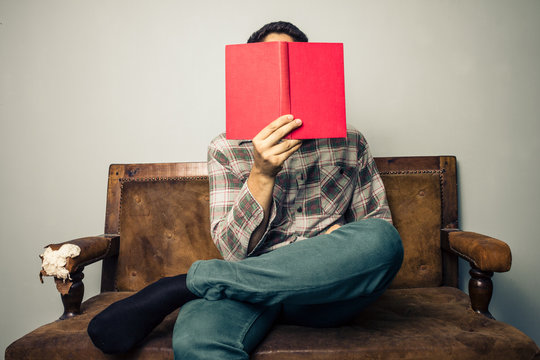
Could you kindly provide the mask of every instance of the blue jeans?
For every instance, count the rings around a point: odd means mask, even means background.
[[[344,323],[383,293],[399,270],[403,257],[403,248],[397,229],[382,219],[367,219],[344,225],[330,234],[326,234],[294,243],[260,256],[247,258],[237,262],[218,260],[197,261],[190,268],[187,279],[188,289],[202,298],[185,304],[180,311],[173,333],[173,347],[176,359],[249,359],[249,354],[265,336],[276,319],[291,324],[320,327],[336,326]]]

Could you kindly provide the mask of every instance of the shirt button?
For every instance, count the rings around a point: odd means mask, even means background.
[[[302,211],[302,207],[298,207],[297,210],[298,213],[301,213]]]

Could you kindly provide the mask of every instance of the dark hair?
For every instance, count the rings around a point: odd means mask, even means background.
[[[268,23],[258,30],[251,35],[247,42],[247,43],[251,43],[262,42],[266,36],[272,33],[283,34],[289,35],[295,42],[308,42],[307,36],[299,29],[291,23],[282,21],[278,21],[276,22]]]

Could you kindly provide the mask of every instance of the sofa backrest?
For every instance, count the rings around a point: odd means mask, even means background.
[[[195,260],[221,257],[211,240],[209,218],[209,192],[206,162],[191,163],[139,164],[110,165],[105,232],[109,234],[120,234],[120,247],[118,257],[103,261],[102,291],[118,290],[125,291],[136,291],[161,277],[184,273]],[[456,286],[457,270],[455,259],[443,256],[440,244],[440,228],[457,228],[456,168],[454,157],[399,157],[395,158],[376,158],[377,165],[384,181],[395,224],[402,237],[405,250],[405,258],[402,268],[393,283],[392,287],[432,287],[444,284]]]

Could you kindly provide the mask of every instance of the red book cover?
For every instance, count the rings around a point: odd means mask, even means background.
[[[251,139],[266,126],[281,115],[292,114],[303,121],[303,125],[291,133],[288,138],[303,139],[346,137],[346,121],[344,83],[343,44],[337,43],[264,42],[261,43],[232,45],[226,46],[226,139]]]

